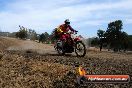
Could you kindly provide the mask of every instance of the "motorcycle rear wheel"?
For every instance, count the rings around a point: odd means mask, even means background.
[[[77,41],[75,45],[75,51],[76,55],[80,57],[84,57],[86,53],[86,49],[85,44],[81,41]]]

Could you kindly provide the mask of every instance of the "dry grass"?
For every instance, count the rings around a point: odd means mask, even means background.
[[[53,52],[51,51],[53,50],[51,45],[40,44],[35,42],[30,41],[26,41],[14,39],[10,39],[6,38],[6,40],[1,40],[7,42],[4,42],[6,47],[0,49],[1,50],[0,69],[0,87],[4,88],[78,88],[76,87],[83,88],[131,88],[132,84],[131,83],[127,84],[95,84],[77,85],[77,77],[79,76],[78,71],[78,67],[75,67],[81,65],[86,69],[87,69],[87,74],[127,74],[132,75],[132,54],[130,53],[123,53],[103,52],[105,51],[101,52],[95,50],[91,50],[87,52],[87,55],[83,58],[75,57],[75,55],[70,55],[60,56]],[[28,44],[32,45],[26,49],[26,48]],[[11,44],[7,43],[10,42]],[[16,42],[19,41],[19,43]],[[9,48],[12,47],[14,48]]]
[[[0,53],[0,60],[3,56],[2,53],[1,55]]]
[[[7,54],[1,59],[0,64],[0,81],[0,86],[3,87],[13,87],[20,88],[25,87],[23,88],[32,87],[45,87],[49,88],[54,86],[52,86],[53,80],[60,78],[58,79],[60,79],[69,71],[71,67],[69,66],[56,63],[52,63],[44,62],[36,60],[28,59],[29,58],[24,58],[23,56],[15,54],[14,55],[8,54]]]

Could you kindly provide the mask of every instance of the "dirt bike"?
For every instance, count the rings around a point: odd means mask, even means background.
[[[84,57],[86,53],[86,49],[85,44],[84,44],[79,36],[76,36],[77,32],[68,32],[66,33],[70,35],[70,38],[67,39],[66,42],[61,41],[63,40],[58,39],[56,42],[54,47],[57,52],[61,55],[64,55],[66,53],[70,53],[75,52],[77,56],[82,57]]]

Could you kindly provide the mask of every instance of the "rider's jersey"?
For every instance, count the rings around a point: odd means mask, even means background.
[[[62,24],[62,26],[61,24],[58,28],[58,31],[62,33],[62,32],[67,33],[69,30],[74,31],[76,31],[69,25]]]

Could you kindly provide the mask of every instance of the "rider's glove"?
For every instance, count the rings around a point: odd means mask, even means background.
[[[75,30],[75,32],[79,32],[77,31]]]

